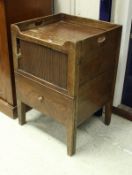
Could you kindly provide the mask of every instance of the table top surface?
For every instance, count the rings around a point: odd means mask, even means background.
[[[22,32],[24,35],[39,39],[40,39],[46,42],[51,43],[57,44],[59,45],[63,45],[65,42],[70,41],[74,43],[78,41],[83,40],[87,38],[96,34],[99,34],[104,32],[104,30],[99,28],[92,27],[85,24],[81,24],[81,25],[76,23],[72,23],[61,20],[62,21],[60,21],[46,25],[42,26],[39,26],[32,29],[28,29]]]

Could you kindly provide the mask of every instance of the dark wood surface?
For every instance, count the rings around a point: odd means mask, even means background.
[[[20,1],[14,0],[10,1],[6,0],[0,0],[0,110],[10,116],[15,118],[16,116],[16,97],[14,75],[13,61],[12,54],[11,45],[11,41],[10,24],[24,20],[29,19],[36,17],[48,15],[52,13],[52,0],[42,1],[44,0],[36,0],[38,1],[32,0],[18,0]]]
[[[8,53],[9,55],[8,49],[8,45],[7,40],[8,42],[7,34],[6,21],[4,5],[4,1],[0,1],[0,70],[1,74],[0,75],[1,79],[0,77],[1,83],[0,81],[1,87],[1,97],[3,100],[4,98],[6,102],[7,101],[11,104],[13,104],[13,100],[11,83],[10,74],[10,62],[8,58]]]
[[[12,36],[14,60],[16,82],[19,107],[18,115],[20,124],[24,124],[26,122],[25,113],[25,106],[30,106],[54,118],[65,126],[67,130],[67,151],[69,155],[75,154],[76,136],[76,130],[79,125],[86,120],[101,107],[105,106],[105,124],[109,126],[111,119],[112,105],[117,68],[119,53],[121,33],[121,26],[99,21],[62,14],[56,15],[23,22],[12,26]],[[55,61],[57,52],[59,61]],[[56,74],[63,74],[63,75],[56,76]],[[27,44],[23,46],[21,42]],[[30,48],[34,48],[32,52]],[[61,91],[63,87],[65,91]],[[35,56],[36,58],[36,65],[35,62]],[[60,69],[61,66],[63,70]]]
[[[21,55],[22,55],[19,59],[19,69],[20,69],[41,79],[43,79],[48,82],[60,87],[60,88],[67,89],[67,65],[68,63],[67,54],[61,53],[52,49],[35,44],[29,43],[24,41],[20,41]],[[36,57],[38,61],[37,67],[36,64]]]
[[[18,99],[21,99],[22,102],[32,107],[33,108],[37,109],[45,114],[49,116],[55,117],[57,120],[65,125],[67,124],[67,116],[70,116],[72,112],[73,98],[63,94],[59,93],[56,91],[47,87],[42,84],[37,82],[37,83],[31,79],[24,76],[18,73],[16,73],[16,85],[18,93]],[[26,93],[25,91],[26,88]]]
[[[113,105],[112,109],[113,113],[127,119],[131,121],[132,121],[132,108],[122,104],[117,107],[114,107]]]
[[[57,22],[44,26],[46,25],[37,28],[37,27],[33,29],[32,28],[28,30],[24,31],[23,30],[23,34],[35,37],[39,39],[43,40],[47,42],[52,42],[59,45],[62,45],[67,41],[75,42],[85,38],[95,35],[93,34],[98,34],[103,32],[103,30],[101,29],[97,29],[91,26],[84,25],[82,24],[81,28],[80,25],[74,24],[67,21],[57,21]]]

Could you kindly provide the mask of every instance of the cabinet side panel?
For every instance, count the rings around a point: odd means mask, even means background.
[[[5,53],[3,57],[2,55],[2,61],[4,65],[3,69],[5,70],[2,73],[2,76],[7,76],[3,78],[5,82],[6,86],[4,87],[4,91],[6,91],[4,95],[4,100],[8,102],[10,104],[14,106],[16,105],[16,97],[15,86],[14,75],[13,60],[12,55],[11,36],[11,32],[10,25],[19,21],[25,20],[41,16],[50,15],[52,12],[52,0],[43,1],[43,0],[19,0],[20,1],[14,0],[10,1],[6,0],[1,0],[0,3],[0,5],[2,9],[0,9],[0,15],[4,16],[5,20],[4,18],[5,21],[0,20],[1,22],[1,27],[4,28],[2,32],[0,32],[2,35],[2,44],[5,51],[4,50]],[[4,44],[5,42],[6,44],[6,45]],[[7,74],[5,75],[3,75],[3,74]],[[4,10],[4,14],[3,13]]]
[[[5,0],[6,12],[8,20],[9,25],[10,24],[22,21],[24,20],[33,18],[43,16],[50,15],[52,12],[52,8],[53,4],[52,0],[34,0],[16,0],[8,1],[10,0]]]
[[[0,98],[1,98],[5,101],[12,105],[13,105],[12,89],[12,85],[10,77],[11,77],[10,72],[10,64],[8,54],[8,50],[7,37],[6,20],[5,5],[3,0],[1,1],[0,2],[0,87],[1,85],[0,91],[1,89],[0,94]]]
[[[82,51],[79,69],[79,105],[78,120],[79,124],[81,121],[86,119],[95,112],[101,107],[106,104],[109,100],[112,104],[114,91],[116,74],[118,62],[119,51],[121,32],[121,27],[114,29],[113,30],[86,40],[82,43]]]
[[[111,96],[112,86],[111,86],[113,79],[113,72],[111,71],[107,72],[106,72],[98,76],[94,79],[81,86],[79,90],[79,101],[78,122],[79,124],[84,121],[88,118],[95,112],[99,109],[112,98]]]

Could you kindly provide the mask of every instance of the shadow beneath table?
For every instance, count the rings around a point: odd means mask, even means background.
[[[26,116],[27,124],[32,126],[40,130],[45,133],[46,133],[54,138],[55,138],[60,141],[66,144],[66,130],[64,126],[53,119],[53,118],[45,116],[45,115],[33,109],[34,110],[32,110],[28,112],[27,112]]]
[[[37,111],[33,109],[26,114],[27,124],[35,128],[40,130],[44,133],[45,133],[66,145],[66,128],[61,124],[57,122],[57,121],[50,117],[48,117]],[[88,119],[89,120],[82,124],[78,127],[77,138],[77,149],[82,150],[87,144],[87,148],[88,150],[90,145],[91,145],[93,141],[92,141],[93,139],[97,139],[98,135],[98,134],[94,132],[95,128],[95,125],[100,130],[102,125],[105,125],[102,123],[102,119],[94,116],[92,116],[92,117]],[[99,140],[98,143],[98,148],[100,143],[101,146],[102,144]]]

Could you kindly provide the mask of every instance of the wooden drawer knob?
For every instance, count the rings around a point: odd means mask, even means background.
[[[43,102],[44,98],[41,96],[39,96],[38,99],[38,101]]]

